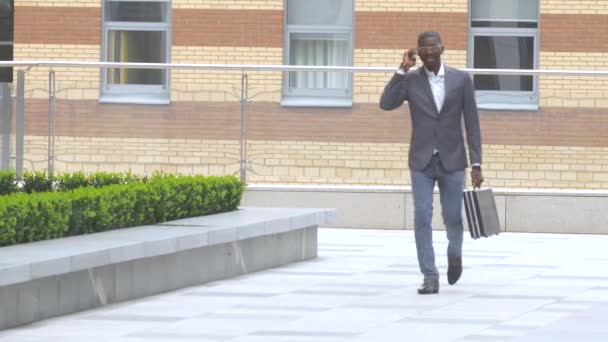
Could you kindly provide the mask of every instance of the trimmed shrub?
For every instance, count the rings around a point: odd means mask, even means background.
[[[23,178],[22,188],[18,188],[16,180],[16,174],[14,170],[7,170],[5,171],[0,171],[0,195],[4,195],[19,192],[32,193],[37,192],[68,191],[88,186],[99,187],[103,187],[108,185],[145,182],[149,179],[145,176],[138,176],[131,173],[115,173],[99,172],[89,175],[82,172],[69,173],[48,177],[43,171],[24,171]]]
[[[24,184],[23,187],[23,191],[27,193],[42,192],[51,192],[53,184],[54,177],[48,178],[43,171],[24,171],[23,176],[23,180]]]
[[[5,195],[19,191],[16,182],[16,174],[14,170],[0,170],[0,195]]]
[[[104,231],[155,223],[234,210],[238,207],[245,187],[243,183],[234,176],[214,177],[192,176],[183,177],[158,175],[153,177],[147,182],[108,185],[100,188],[89,186],[66,192],[37,193],[27,194],[18,193],[0,197],[0,242],[1,246]]]
[[[0,198],[0,214],[3,218],[0,222],[0,246],[51,239],[65,236],[68,230],[68,224],[71,211],[71,201],[65,194],[55,193],[46,193],[31,195],[19,193],[10,195]]]
[[[88,177],[82,172],[77,172],[73,173],[69,173],[56,176],[57,187],[57,191],[67,191],[76,189],[81,187],[85,187],[90,185]]]

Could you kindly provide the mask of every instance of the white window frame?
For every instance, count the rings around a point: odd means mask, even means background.
[[[165,71],[166,75],[164,85],[111,84],[108,84],[108,67],[101,69],[101,81],[100,102],[105,103],[155,104],[170,104],[170,95],[171,73],[169,69]],[[119,22],[105,21],[105,3],[109,0],[103,0],[102,5],[102,61],[109,61],[108,50],[108,41],[110,31],[145,31],[164,32],[165,36],[165,55],[167,63],[171,63],[172,31],[172,0],[135,0],[133,1],[152,2],[167,2],[167,18],[166,22],[155,23]],[[116,2],[129,0],[112,0]]]
[[[0,46],[12,46],[13,48],[13,59],[14,57],[14,26],[13,29],[13,41],[0,41]],[[14,7],[11,8],[13,15],[13,26],[14,24]],[[9,6],[14,6],[14,2],[13,4],[10,0],[9,2]],[[10,70],[14,69],[11,67],[7,67],[5,68],[10,68]],[[8,84],[4,82],[3,82],[2,84]],[[0,91],[0,95],[1,97],[1,93]]]
[[[475,90],[477,104],[479,109],[495,110],[539,110],[539,81],[538,76],[533,76],[533,87],[532,91],[499,91]],[[467,60],[467,67],[474,68],[475,45],[474,42],[475,37],[484,36],[528,37],[532,37],[534,42],[533,47],[533,68],[538,69],[539,65],[540,35],[540,7],[537,20],[537,28],[505,28],[483,27],[472,27],[472,1],[469,0],[469,9],[468,22],[469,32]],[[526,22],[526,20],[521,20],[518,22]],[[540,6],[540,0],[538,2]]]
[[[290,106],[305,107],[352,107],[353,101],[353,73],[349,73],[347,89],[301,89],[289,87],[289,72],[283,72],[283,87],[281,105],[286,107]],[[347,35],[349,47],[347,64],[351,66],[354,65],[354,35],[355,5],[353,1],[353,12],[351,15],[351,26],[329,25],[288,25],[288,0],[284,0],[284,25],[285,29],[284,40],[284,65],[290,65],[291,41],[291,34],[296,33],[342,34]]]

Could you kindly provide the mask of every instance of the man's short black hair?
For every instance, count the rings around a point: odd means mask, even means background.
[[[442,44],[442,41],[439,33],[435,31],[423,31],[425,32],[421,32],[418,38],[418,46],[421,46],[424,40],[428,38],[435,38],[440,42],[438,43]]]

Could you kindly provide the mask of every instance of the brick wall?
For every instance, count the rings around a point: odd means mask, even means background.
[[[179,46],[224,46],[247,47],[271,47],[278,48],[282,47],[283,23],[283,12],[276,10],[242,10],[210,9],[187,9],[175,8],[173,12],[173,44]]]
[[[125,172],[130,171],[137,174],[145,174],[150,175],[158,171],[168,173],[218,175],[232,174],[238,170],[239,141],[187,139],[128,138],[124,137],[116,138],[96,137],[88,138],[59,136],[56,140],[56,155],[55,164],[57,172],[70,172],[83,171],[88,173],[101,171],[112,172]],[[47,142],[45,138],[40,136],[26,136],[25,169],[46,169],[46,150]]]
[[[284,0],[198,0],[194,1],[190,0],[172,0],[173,8],[202,9],[219,9],[224,10],[228,9],[241,10],[245,9],[262,10],[283,10],[283,6]]]
[[[605,15],[608,14],[608,2],[601,0],[570,0],[566,1],[562,0],[540,0],[541,8],[542,13],[567,14],[601,14]]]
[[[71,61],[88,61],[92,62],[99,61],[100,52],[99,45],[69,44],[15,44],[15,52],[14,56],[15,60],[44,61],[52,60]],[[99,98],[100,71],[95,68],[67,67],[55,67],[57,96],[61,98],[88,99],[95,99]],[[49,76],[50,69],[46,67],[34,67],[26,72],[26,83],[25,90],[28,98],[48,98]]]
[[[541,51],[562,52],[572,52],[599,53],[607,51],[608,45],[608,37],[600,32],[607,32],[608,26],[608,13],[599,15],[577,14],[549,14],[541,13],[540,33]]]
[[[466,50],[467,30],[467,15],[463,13],[441,12],[373,12],[357,11],[355,19],[355,42],[356,48],[369,49],[402,49],[415,47],[419,33],[425,30],[433,29],[442,35],[442,41],[448,50]]]
[[[57,106],[57,170],[62,171],[84,170],[127,171],[150,173],[157,170],[186,173],[233,173],[236,169],[240,130],[240,108],[238,103],[222,103],[180,102],[167,106],[102,105],[92,101],[58,101]],[[254,182],[275,182],[408,185],[407,153],[410,130],[409,118],[405,109],[388,112],[379,110],[376,105],[358,105],[353,109],[282,109],[276,104],[255,101],[247,107],[249,147],[249,157],[253,162],[250,180]],[[604,180],[608,173],[608,135],[604,134],[608,125],[608,118],[602,110],[545,108],[539,112],[481,112],[482,140],[484,144],[484,169],[489,185],[512,187],[607,188],[608,184]],[[26,159],[31,162],[28,167],[45,168],[47,104],[43,99],[27,103],[26,124]],[[202,159],[210,156],[221,159]]]
[[[355,6],[358,11],[397,12],[395,11],[406,12],[459,12],[466,13],[468,10],[468,5],[467,0],[437,0],[415,1],[389,0],[384,1],[378,0],[355,0]]]
[[[17,0],[15,3],[15,22],[14,37],[15,43],[26,44],[72,44],[99,45],[101,41],[101,9],[89,7],[42,7],[24,6]]]
[[[184,69],[172,71],[171,93],[173,101],[236,101],[235,94],[240,94],[242,72],[238,71],[226,71],[192,70]],[[283,49],[275,48],[241,47],[191,47],[174,47],[172,53],[172,62],[179,64],[199,63],[218,64],[260,64],[281,65],[283,61]],[[249,83],[259,95],[255,97],[257,101],[279,101],[281,95],[282,73],[278,72],[267,72],[262,71],[249,73]]]
[[[81,0],[69,0],[71,1],[63,0],[15,0],[15,5],[21,7],[59,7],[96,8],[101,8],[101,1]]]
[[[249,140],[249,159],[253,162],[247,179],[254,183],[278,183],[364,185],[410,185],[407,167],[407,143],[367,143]],[[85,171],[132,172],[139,174],[151,174],[157,171],[172,173],[217,175],[236,174],[238,170],[239,140],[231,140],[139,138],[92,138],[59,136],[56,143],[56,171],[61,172]],[[488,185],[495,187],[582,189],[608,189],[608,147],[533,146],[484,144],[484,174]],[[39,136],[27,136],[26,141],[26,169],[44,169],[46,165],[46,138]]]
[[[262,1],[242,2],[243,9],[235,9],[229,6],[222,8],[215,1],[201,1],[188,8],[190,2],[177,3],[173,15],[174,23],[172,61],[176,63],[216,63],[279,64],[283,62],[282,43],[282,8],[275,2],[267,2],[272,9],[259,9]],[[377,10],[375,2],[359,1],[357,7],[355,36],[356,40],[355,66],[393,66],[398,64],[402,50],[412,46],[420,29],[430,27],[441,32],[447,49],[445,59],[447,63],[459,67],[466,66],[467,13],[460,11],[435,12],[429,9],[445,8],[446,1],[426,2],[424,12],[417,12],[396,2],[391,4],[392,11]],[[99,60],[100,53],[100,8],[31,7],[18,3],[15,55],[17,59]],[[606,62],[607,38],[594,34],[608,29],[608,15],[590,15],[544,12],[541,21],[541,48],[540,67],[547,69],[579,69],[588,70],[601,69]],[[605,107],[607,94],[605,81],[597,78],[540,77],[541,106],[566,106]],[[223,101],[229,99],[235,84],[240,84],[240,78],[228,73],[177,71],[173,74],[172,101],[189,100]],[[359,75],[355,76],[355,101],[359,103],[376,103],[386,75]],[[264,100],[278,101],[280,97],[281,73],[259,73],[250,79],[258,84],[259,91],[265,91]],[[82,91],[71,90],[70,94],[90,99],[97,98],[98,72],[89,69],[86,81],[69,80],[65,87],[86,89]],[[466,8],[466,1],[451,1],[460,8]],[[42,84],[32,88],[41,89]],[[216,88],[225,85],[223,89]]]
[[[57,168],[62,171],[123,171],[129,169],[139,173],[166,172],[226,174],[236,172],[240,129],[240,72],[176,70],[171,73],[171,104],[167,106],[104,105],[98,103],[100,73],[97,69],[55,68],[58,83],[57,126]],[[333,183],[340,184],[408,184],[407,154],[410,126],[406,109],[389,112],[378,110],[377,101],[391,73],[357,73],[354,77],[354,107],[350,109],[312,108],[282,108],[277,103],[281,97],[282,72],[253,72],[249,74],[250,95],[255,101],[248,105],[249,149],[255,163],[250,179],[255,182]],[[541,110],[537,112],[481,112],[484,149],[484,171],[490,185],[514,187],[606,188],[608,177],[608,79],[586,77],[542,76],[540,80]],[[174,0],[172,63],[258,64],[283,64],[283,0]],[[355,66],[398,66],[403,50],[414,45],[419,31],[433,28],[441,33],[446,46],[445,61],[452,66],[466,67],[468,0],[430,0],[422,2],[355,0]],[[101,54],[101,1],[80,0],[68,2],[17,0],[15,54],[17,60],[74,60],[97,61]],[[608,3],[600,0],[541,0],[541,40],[540,67],[544,69],[606,70],[608,65],[608,39],[597,32],[608,31]],[[41,169],[45,168],[48,68],[34,68],[27,72],[26,154],[31,167]]]

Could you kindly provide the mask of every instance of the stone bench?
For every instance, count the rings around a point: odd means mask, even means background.
[[[332,209],[242,208],[232,212],[178,220],[164,223],[0,248],[0,330],[52,317],[204,283],[317,257],[317,227],[336,221],[336,211]]]

